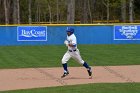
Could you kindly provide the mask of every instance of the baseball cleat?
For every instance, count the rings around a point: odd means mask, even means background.
[[[92,77],[92,71],[91,66],[87,71],[90,77],[91,79]]]
[[[90,76],[89,79],[92,79],[92,76]]]
[[[70,72],[64,72],[64,74],[60,77],[62,78],[66,77],[69,73]]]

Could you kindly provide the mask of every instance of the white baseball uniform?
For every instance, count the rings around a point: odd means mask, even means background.
[[[67,45],[68,49],[66,53],[64,55],[62,59],[62,64],[68,63],[66,62],[71,58],[75,59],[75,60],[81,64],[84,64],[84,62],[81,57],[80,54],[79,49],[77,47],[77,40],[75,35],[73,34],[72,33],[69,37],[67,34],[67,38],[68,44],[71,44],[75,46],[73,47],[71,47]]]

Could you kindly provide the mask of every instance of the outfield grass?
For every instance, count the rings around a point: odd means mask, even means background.
[[[92,84],[78,85],[58,87],[43,88],[37,89],[21,90],[11,91],[6,91],[1,93],[140,93],[140,83],[123,83],[125,84],[121,83],[107,83],[105,84]]]
[[[65,46],[61,45],[57,45],[49,46],[51,45],[47,45],[45,46],[0,46],[0,68],[20,68],[39,67],[60,67],[61,65],[61,59],[66,51],[67,49]],[[80,50],[82,56],[84,60],[88,62],[90,65],[94,66],[113,65],[140,65],[140,48],[139,50],[140,46],[139,44],[137,44],[132,45],[80,45],[78,46]],[[70,60],[68,64],[70,66],[80,66],[78,63],[74,62],[74,60]]]

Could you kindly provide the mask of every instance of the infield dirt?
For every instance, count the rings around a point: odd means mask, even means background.
[[[63,71],[62,67],[52,68],[31,68],[13,69],[0,69],[0,91],[12,90],[23,89],[37,88],[44,87],[62,86],[71,85],[81,84],[96,83],[124,83],[129,82],[131,83],[140,82],[140,65],[133,65],[129,66],[98,66],[92,67],[93,74],[93,78],[91,79],[89,79],[88,73],[84,67],[69,67],[69,70],[70,74],[66,77],[62,79],[60,78],[63,73]]]

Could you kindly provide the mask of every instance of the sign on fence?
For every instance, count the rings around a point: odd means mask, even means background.
[[[17,29],[17,41],[47,41],[47,27],[39,26],[18,26]]]
[[[125,26],[114,26],[114,40],[140,40],[140,26],[138,25],[129,25]]]

